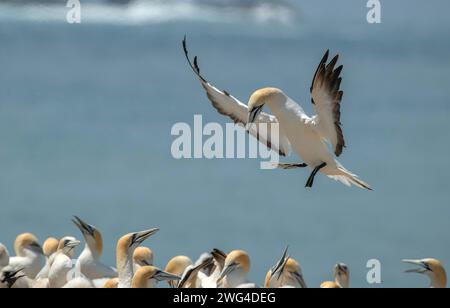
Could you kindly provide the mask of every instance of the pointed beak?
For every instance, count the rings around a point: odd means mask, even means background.
[[[159,228],[154,228],[145,231],[137,232],[133,234],[132,245],[135,244],[140,244],[146,240],[146,239],[155,234],[159,231]]]
[[[239,264],[233,263],[224,268],[217,281],[217,284],[221,283],[224,278],[228,275],[235,270],[238,265]]]
[[[192,268],[183,275],[180,279],[180,281],[177,288],[183,288],[185,285],[190,279],[198,274],[200,270],[209,266],[213,263],[213,257],[205,259],[201,264],[200,264]]]
[[[70,248],[74,248],[80,245],[81,243],[81,242],[77,240],[73,240],[68,242],[65,244],[65,247]]]
[[[283,273],[285,267],[289,258],[288,254],[289,246],[288,246],[283,253],[282,257],[272,269],[271,271],[272,275],[271,274],[272,278],[276,278],[278,280],[280,279]]]
[[[178,280],[182,279],[178,276],[174,275],[173,274],[162,271],[158,271],[154,276],[153,278],[157,280],[158,282],[165,281],[169,281],[169,282]]]
[[[16,282],[18,280],[26,276],[24,274],[18,275],[18,274],[24,270],[23,268],[13,272],[5,273],[5,276],[3,280],[2,279],[2,283],[6,283],[8,284],[8,288],[12,288],[13,286]]]
[[[72,219],[72,221],[79,229],[82,233],[82,234],[86,234],[86,233],[92,236],[94,236],[94,234],[95,228],[82,220],[79,217],[75,216],[74,215],[74,219]]]
[[[424,274],[428,272],[431,272],[431,270],[427,264],[421,260],[416,260],[406,259],[401,261],[404,263],[415,265],[419,267],[415,269],[406,270],[405,273],[415,273]]]

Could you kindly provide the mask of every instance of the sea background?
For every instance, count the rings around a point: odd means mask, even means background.
[[[270,1],[262,5],[256,1],[142,1],[125,5],[114,5],[100,1],[82,1],[82,24],[66,24],[65,0],[51,5],[12,5],[7,1],[0,1],[0,241],[12,248],[15,235],[26,231],[33,232],[42,240],[49,236],[81,235],[69,219],[77,214],[103,231],[105,243],[104,262],[114,265],[116,240],[125,233],[159,226],[162,231],[144,243],[155,251],[155,264],[162,268],[173,255],[185,254],[194,259],[202,253],[216,247],[228,251],[239,248],[247,250],[252,258],[251,279],[262,284],[267,271],[281,255],[286,245],[290,245],[290,254],[301,263],[306,281],[312,288],[332,278],[334,263],[343,262],[350,266],[352,287],[373,287],[366,282],[366,263],[370,258],[382,261],[382,287],[423,287],[428,285],[427,277],[404,274],[403,258],[436,257],[450,268],[450,162],[448,158],[450,147],[450,2],[443,0],[426,1],[414,0],[382,1],[382,24],[372,25],[366,22],[366,1],[355,0],[337,1]],[[280,87],[312,113],[308,88],[316,66],[326,49],[339,54],[344,68],[342,120],[348,146],[339,161],[374,187],[374,192],[350,189],[320,175],[313,190],[304,189],[309,170],[259,171],[259,160],[174,160],[171,155],[171,128],[177,122],[193,123],[193,114],[202,114],[205,122],[228,122],[212,108],[184,59],[180,43],[187,33],[191,52],[199,56],[203,72],[210,81],[244,101],[254,89],[268,85]],[[297,161],[294,155],[286,161]]]

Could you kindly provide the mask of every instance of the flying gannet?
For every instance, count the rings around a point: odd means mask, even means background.
[[[143,266],[136,272],[133,278],[132,283],[132,288],[155,288],[159,282],[166,281],[176,281],[180,280],[180,277],[167,272],[161,270],[153,266]]]
[[[223,271],[221,273],[217,282],[217,286],[221,288],[256,288],[257,286],[253,283],[249,282],[247,277],[250,271],[251,263],[249,255],[245,251],[239,250],[235,250],[230,253],[226,258]]]
[[[16,255],[15,257],[11,257],[9,264],[12,268],[17,270],[21,269],[26,276],[31,279],[35,279],[36,276],[40,271],[43,266],[44,260],[43,250],[37,239],[33,234],[29,233],[25,233],[18,236],[15,241],[14,248]]]
[[[71,280],[68,276],[69,272],[75,268],[75,264],[72,260],[75,254],[74,249],[80,245],[80,241],[79,241],[73,237],[68,236],[61,239],[59,243],[58,250],[51,265],[48,276],[49,286],[51,288],[61,288],[67,284]]]
[[[342,263],[335,265],[334,277],[335,275],[335,280],[334,282],[330,281],[324,282],[321,284],[320,288],[328,289],[332,289],[349,288],[350,282],[350,272],[348,266]]]
[[[125,235],[118,240],[116,250],[116,263],[118,274],[118,288],[131,288],[132,282],[134,275],[133,255],[136,248],[143,242],[148,238],[160,230],[158,228],[154,228],[149,230],[133,233]]]
[[[297,261],[289,257],[287,253],[288,249],[287,247],[282,257],[272,269],[267,273],[264,285],[265,288],[307,288],[300,265]]]
[[[419,268],[406,271],[408,273],[417,273],[425,275],[429,277],[430,281],[430,288],[446,288],[447,282],[447,277],[446,272],[442,264],[439,260],[428,258],[429,259],[415,260],[403,260],[404,263],[412,264],[420,267]]]
[[[117,277],[117,272],[110,267],[103,264],[100,260],[103,250],[103,240],[100,231],[95,227],[85,222],[78,217],[74,216],[73,222],[81,232],[85,240],[85,247],[77,261],[77,267],[84,276],[90,280]]]
[[[328,62],[329,50],[323,57],[317,69],[310,89],[313,105],[317,115],[309,117],[299,105],[280,90],[275,88],[265,88],[258,90],[252,94],[247,106],[225,91],[220,90],[212,85],[201,75],[197,57],[192,62],[189,58],[186,37],[183,42],[184,51],[189,64],[198,77],[206,93],[214,108],[221,114],[229,117],[236,123],[246,127],[249,134],[256,138],[262,143],[282,156],[286,156],[293,150],[305,162],[292,164],[279,164],[278,168],[287,169],[311,167],[312,172],[305,186],[312,188],[316,174],[320,172],[337,181],[349,186],[353,184],[361,188],[371,190],[368,185],[346,169],[337,161],[329,149],[328,142],[332,147],[335,155],[339,157],[345,147],[345,143],[340,121],[341,114],[340,107],[343,93],[340,89],[342,66],[335,68],[338,60],[338,55]],[[279,123],[279,137],[271,135],[271,124]],[[262,112],[266,104],[273,115]],[[261,123],[269,124],[259,127]]]

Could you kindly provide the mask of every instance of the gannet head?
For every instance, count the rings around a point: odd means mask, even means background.
[[[280,89],[274,88],[263,88],[254,92],[249,99],[248,108],[249,111],[247,124],[254,123],[263,109],[265,104],[271,104],[275,102],[279,102],[286,99],[284,93]]]
[[[117,262],[117,266],[124,265],[126,261],[130,258],[131,259],[133,255],[136,248],[143,242],[148,238],[158,232],[160,230],[157,228],[153,228],[148,230],[139,232],[131,233],[127,234],[120,238],[117,244],[116,252]]]
[[[235,250],[230,253],[226,258],[224,268],[217,281],[219,283],[227,276],[236,273],[245,276],[250,272],[251,261],[249,255],[245,251],[239,250]]]
[[[16,270],[9,266],[3,268],[0,274],[0,285],[5,288],[12,288],[16,282],[18,280],[23,277],[25,277],[25,275],[22,271],[24,270],[22,269]]]
[[[139,269],[135,274],[133,278],[132,284],[132,288],[146,288],[149,281],[154,280],[155,286],[157,282],[165,281],[169,281],[180,280],[180,277],[176,275],[162,271],[154,266],[144,266]]]
[[[1,269],[9,264],[9,257],[10,259],[9,253],[6,247],[2,244],[0,244],[0,269]]]
[[[49,257],[55,253],[58,249],[59,244],[59,240],[56,239],[52,237],[50,237],[44,242],[43,247],[44,256]]]
[[[297,261],[289,257],[287,253],[289,247],[287,247],[284,252],[282,257],[277,263],[269,272],[266,277],[265,286],[267,289],[271,284],[271,282],[275,282],[275,285],[280,285],[280,283],[284,283],[289,282],[293,285],[301,286],[299,287],[303,288],[307,288],[300,265]]]
[[[108,280],[107,280],[103,287],[103,288],[110,289],[117,289],[119,284],[119,282],[118,278],[112,278]]]
[[[93,253],[94,253],[99,257],[101,256],[103,249],[103,241],[101,233],[97,228],[85,222],[75,215],[72,221],[79,229],[81,232],[86,242],[86,243]]]
[[[338,285],[342,288],[349,288],[350,280],[350,272],[348,266],[342,263],[340,263],[335,266],[335,280]]]
[[[436,288],[446,288],[447,280],[446,272],[441,262],[438,260],[431,258],[419,260],[403,260],[404,263],[412,264],[418,266],[419,268],[406,271],[408,273],[417,273],[426,275],[430,278],[431,282],[431,287]]]
[[[134,263],[141,267],[144,266],[149,266],[153,265],[154,257],[152,250],[146,247],[137,247],[135,251],[134,252],[133,257]]]
[[[14,246],[14,250],[15,250],[17,256],[24,257],[26,256],[28,251],[32,252],[33,254],[42,255],[43,255],[43,250],[37,239],[33,234],[29,233],[26,233],[19,235],[16,239]]]
[[[75,248],[80,245],[81,242],[76,239],[76,238],[68,236],[64,237],[59,241],[58,250],[59,253],[62,253],[72,258],[73,257]]]
[[[181,277],[188,267],[193,265],[192,261],[189,257],[185,256],[177,256],[173,258],[166,264],[165,271],[167,272]],[[169,285],[173,288],[177,286],[177,283],[174,281],[168,281]]]

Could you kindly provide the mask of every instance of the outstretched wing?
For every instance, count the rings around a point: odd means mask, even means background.
[[[188,62],[194,72],[198,77],[202,85],[206,92],[208,98],[211,102],[214,108],[221,114],[227,116],[232,119],[235,123],[240,124],[245,127],[247,125],[248,113],[248,107],[226,91],[221,91],[212,85],[201,75],[197,57],[195,57],[193,63],[189,57],[186,40],[186,37],[183,41],[183,48]],[[272,136],[270,124],[279,122],[274,116],[262,112],[255,122],[256,124],[267,123],[267,129],[263,129],[258,125],[250,125],[248,133],[254,137],[260,142],[269,148],[277,152],[282,156],[286,156],[290,153],[291,146],[287,137],[280,130],[279,136]],[[274,140],[274,138],[278,137],[280,139]]]
[[[340,156],[342,154],[345,143],[340,120],[341,114],[340,107],[343,93],[340,89],[342,78],[340,77],[343,67],[342,65],[334,69],[340,56],[336,56],[327,64],[329,54],[328,50],[322,59],[317,69],[312,82],[311,90],[312,102],[317,115],[314,119],[320,135],[332,144],[336,156]]]

